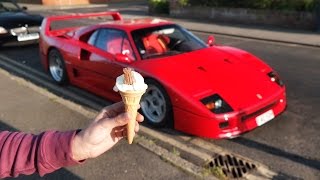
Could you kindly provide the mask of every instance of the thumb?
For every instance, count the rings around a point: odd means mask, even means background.
[[[109,126],[113,127],[112,128],[125,125],[129,122],[130,118],[130,117],[129,113],[125,112],[126,113],[122,113],[118,115],[115,117],[109,119]]]

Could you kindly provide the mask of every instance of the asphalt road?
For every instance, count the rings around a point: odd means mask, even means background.
[[[313,179],[320,179],[320,134],[319,130],[320,126],[320,96],[319,92],[320,86],[320,53],[318,48],[312,48],[300,46],[294,46],[287,44],[280,44],[244,39],[238,39],[227,37],[216,36],[218,43],[237,47],[248,51],[263,59],[268,64],[274,68],[280,75],[286,86],[287,90],[288,107],[284,113],[267,124],[237,138],[230,140],[209,140],[213,143],[254,159],[267,165],[273,169],[278,170],[294,178]],[[202,34],[202,37],[207,36]]]
[[[308,47],[274,43],[254,40],[216,35],[216,42],[220,44],[234,46],[248,51],[263,59],[268,64],[274,68],[279,73],[287,88],[288,106],[287,110],[281,115],[265,125],[239,137],[231,140],[206,140],[215,144],[258,161],[285,175],[293,179],[320,179],[320,135],[319,131],[320,127],[320,96],[319,92],[320,86],[320,53],[319,48],[312,48]],[[51,81],[43,73],[38,54],[38,47],[38,45],[15,48],[4,48],[0,49],[0,60],[4,59],[13,65],[23,69],[28,73],[41,78],[47,81]],[[85,98],[93,99],[99,105],[110,103],[107,101],[103,101],[97,97],[73,87],[66,87],[67,90],[76,92]],[[209,35],[207,34],[193,32],[204,40]],[[55,93],[65,96],[61,90]]]

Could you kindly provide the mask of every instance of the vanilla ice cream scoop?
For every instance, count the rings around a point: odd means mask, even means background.
[[[129,91],[145,91],[148,87],[146,83],[145,85],[144,78],[137,72],[132,70],[131,72],[133,76],[134,81],[133,84],[125,84],[125,76],[123,73],[121,76],[117,77],[115,86],[114,86],[113,90],[117,92],[120,91],[124,92]]]

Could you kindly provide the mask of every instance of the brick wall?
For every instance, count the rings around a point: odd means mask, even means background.
[[[18,3],[22,3],[35,4],[42,4],[42,0],[17,0]]]

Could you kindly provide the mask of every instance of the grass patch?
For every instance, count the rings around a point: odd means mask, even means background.
[[[180,152],[177,148],[173,147],[172,152],[174,155],[179,156],[180,156],[181,153]]]
[[[203,176],[208,176],[212,175],[221,180],[227,180],[228,178],[224,173],[222,167],[218,166],[212,167],[206,166],[203,171],[203,173],[202,171]]]
[[[155,140],[147,138],[147,137],[140,135],[136,135],[133,141],[133,143],[136,143],[134,144],[141,142],[141,141],[145,141],[149,143],[150,144],[155,144]]]

